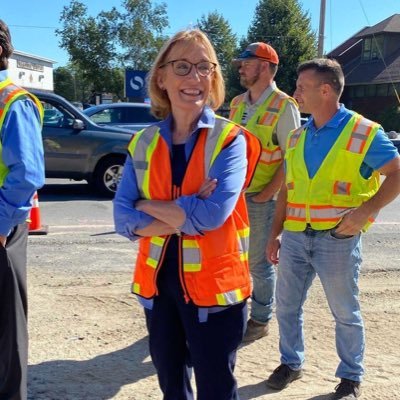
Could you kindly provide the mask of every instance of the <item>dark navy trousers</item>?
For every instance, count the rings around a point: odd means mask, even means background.
[[[192,400],[194,397],[190,383],[191,372],[193,368],[196,383],[198,400],[239,400],[236,380],[233,374],[235,365],[237,349],[242,340],[245,329],[247,317],[247,306],[245,302],[229,307],[222,311],[209,314],[206,322],[199,322],[198,308],[191,303],[185,304],[183,293],[179,280],[177,260],[167,260],[161,268],[158,279],[159,295],[155,297],[152,310],[145,309],[146,319],[149,335],[149,344],[151,357],[157,371],[160,387],[164,395],[163,400]]]
[[[27,313],[27,299],[26,276],[27,252],[28,225],[24,223],[15,227],[7,239],[6,247],[0,246],[0,400],[27,400],[27,372],[28,350]]]

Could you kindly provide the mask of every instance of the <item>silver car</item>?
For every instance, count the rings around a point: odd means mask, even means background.
[[[150,124],[156,122],[157,120],[150,112],[150,105],[146,103],[137,103],[121,102],[119,103],[102,104],[95,106],[93,106],[83,110],[84,114],[88,116],[92,121],[99,125],[133,129],[137,131],[146,127]]]

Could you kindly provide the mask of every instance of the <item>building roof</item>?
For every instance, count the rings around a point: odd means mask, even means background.
[[[397,34],[400,38],[400,14],[395,14],[371,27],[365,27],[327,54],[328,57],[337,59],[342,65],[345,76],[346,85],[369,84],[376,84],[392,82],[400,82],[400,42],[397,50],[388,55],[386,55],[384,61],[380,59],[362,62],[362,44],[363,38],[380,33],[393,34]]]
[[[359,38],[380,33],[400,33],[400,14],[394,14],[386,19],[371,27],[369,27],[360,32],[358,32],[355,36]]]
[[[345,79],[346,85],[369,84],[376,84],[392,82],[400,82],[400,46],[395,52],[385,59],[386,67],[384,63],[381,59],[366,63],[361,62],[361,55],[348,64],[344,66]]]
[[[354,35],[346,40],[328,53],[329,58],[336,58],[341,56],[347,52],[357,44],[362,42],[362,39],[357,35],[361,35],[365,30],[369,29],[369,27],[364,27]]]
[[[55,60],[44,58],[40,56],[23,52],[16,50],[14,50],[12,55],[11,54],[11,58],[16,58],[12,56],[14,55],[27,57],[41,61],[47,62],[53,64],[57,63]]]

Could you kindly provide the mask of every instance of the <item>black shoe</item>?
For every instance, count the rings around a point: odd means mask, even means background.
[[[335,389],[335,393],[332,395],[331,400],[347,400],[356,399],[360,397],[361,395],[361,391],[360,382],[358,382],[342,378],[341,383],[336,386]]]
[[[281,364],[281,365],[277,367],[267,380],[266,385],[276,390],[281,390],[285,388],[292,382],[299,379],[303,376],[303,370],[293,370],[285,364]]]

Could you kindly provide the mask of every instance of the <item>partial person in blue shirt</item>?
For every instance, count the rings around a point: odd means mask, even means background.
[[[312,115],[304,126],[307,131],[305,142],[304,155],[306,164],[310,178],[314,176],[322,162],[350,119],[354,115],[354,111],[348,109],[341,103],[338,110],[335,114],[324,126],[317,129]],[[397,150],[381,127],[376,134],[367,152],[364,160],[360,168],[361,175],[368,180],[373,171],[378,169],[397,156]]]
[[[359,292],[358,281],[362,262],[361,249],[361,232],[366,230],[380,210],[396,198],[400,192],[400,158],[396,149],[379,125],[346,108],[339,102],[344,86],[344,75],[340,65],[336,60],[320,58],[304,62],[298,68],[298,76],[294,97],[298,102],[300,111],[312,115],[306,125],[289,136],[285,162],[286,183],[281,189],[271,235],[266,251],[268,257],[278,268],[276,313],[279,326],[281,363],[266,380],[267,385],[276,390],[281,390],[302,377],[305,360],[305,346],[303,306],[314,278],[318,275],[335,322],[336,349],[340,361],[335,374],[341,380],[330,399],[335,400],[360,398],[364,372],[365,330],[358,297]],[[380,183],[380,175],[386,176]]]
[[[28,230],[28,219],[34,193],[43,186],[45,178],[41,126],[42,107],[39,100],[14,84],[8,77],[8,60],[13,50],[10,33],[6,24],[0,19],[0,179],[0,346],[0,399],[27,400],[27,373],[28,351],[27,304],[26,261]]]

